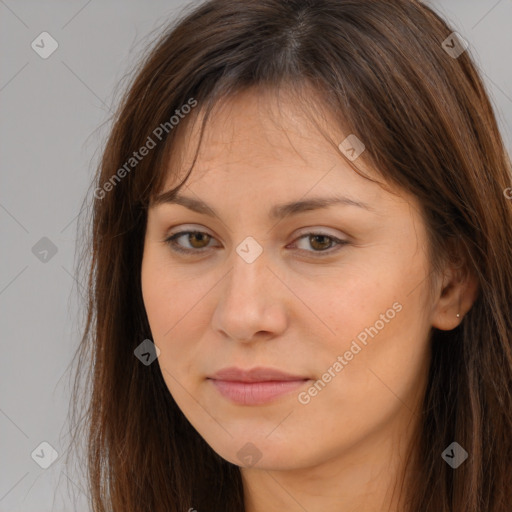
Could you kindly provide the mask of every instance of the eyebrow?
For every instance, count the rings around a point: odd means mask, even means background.
[[[299,200],[273,206],[269,213],[269,218],[275,220],[279,220],[292,215],[307,211],[327,208],[333,205],[341,205],[358,207],[375,213],[375,209],[363,202],[359,201],[343,196],[330,196],[328,197],[314,197],[304,200]],[[155,198],[153,206],[157,206],[163,204],[178,204],[198,213],[215,217],[219,217],[215,209],[203,201],[190,197],[179,195],[176,191],[170,190],[159,195]]]

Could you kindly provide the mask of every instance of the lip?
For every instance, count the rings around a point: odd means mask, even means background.
[[[219,392],[223,396],[234,403],[241,405],[261,405],[272,401],[283,395],[292,392],[305,384],[311,378],[304,376],[294,375],[275,369],[262,367],[258,367],[247,370],[231,367],[220,370],[208,378]]]
[[[235,367],[228,367],[220,370],[208,378],[217,380],[243,382],[254,382],[277,381],[288,381],[307,380],[310,378],[302,375],[295,375],[271,368],[267,367],[256,367],[246,370]]]

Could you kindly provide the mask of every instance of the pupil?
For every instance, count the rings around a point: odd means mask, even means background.
[[[317,239],[324,239],[326,242],[328,247],[329,243],[329,240],[327,236],[323,235],[313,235],[312,237],[315,242],[319,240]],[[312,246],[314,247],[315,245],[313,242]],[[324,245],[323,243],[324,247],[322,248],[325,248],[325,243]],[[322,245],[321,241],[320,244],[321,245]]]
[[[200,233],[193,233],[190,235],[194,238],[199,239],[199,246],[201,241],[201,240],[205,238],[207,235]],[[195,246],[194,243],[192,241],[192,246],[196,247]]]

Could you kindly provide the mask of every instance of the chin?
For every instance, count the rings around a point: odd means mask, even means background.
[[[293,440],[288,437],[285,441],[272,433],[270,437],[266,431],[262,432],[261,428],[254,427],[254,430],[245,428],[242,433],[236,434],[230,430],[232,437],[220,440],[216,438],[214,442],[205,437],[206,441],[218,455],[229,462],[242,468],[252,468],[264,470],[289,470],[308,465],[311,455],[304,452],[298,453],[297,447],[304,445],[303,440]]]

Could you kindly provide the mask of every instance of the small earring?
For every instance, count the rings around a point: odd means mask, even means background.
[[[460,314],[458,312],[456,315],[457,318],[460,318]]]

